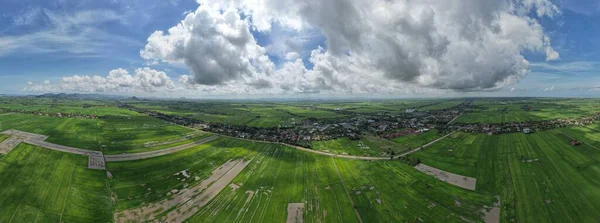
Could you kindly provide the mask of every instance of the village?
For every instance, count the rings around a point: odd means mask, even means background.
[[[408,134],[426,132],[432,129],[436,129],[441,133],[448,133],[454,131],[460,131],[472,133],[482,133],[490,135],[520,132],[527,134],[539,131],[572,126],[588,125],[600,120],[600,113],[572,119],[560,119],[537,121],[498,123],[454,123],[455,119],[462,114],[471,106],[469,100],[450,109],[432,110],[407,109],[402,113],[381,112],[370,114],[356,114],[352,117],[347,118],[327,119],[308,118],[291,127],[272,127],[268,128],[243,125],[235,125],[227,123],[209,122],[203,122],[196,119],[163,113],[134,107],[126,104],[118,104],[119,107],[125,108],[176,124],[183,125],[207,131],[239,138],[265,141],[286,143],[311,148],[311,141],[321,141],[347,137],[351,139],[360,139],[364,134],[376,135],[383,138],[392,138]]]

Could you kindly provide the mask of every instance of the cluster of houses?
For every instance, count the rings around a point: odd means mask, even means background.
[[[35,111],[19,109],[14,109],[0,108],[1,113],[2,112],[8,112],[26,114],[42,116],[54,117],[63,118],[80,118],[93,119],[97,119],[98,117],[94,114],[85,114],[75,113],[57,112]]]
[[[235,125],[227,123],[206,123],[191,117],[171,115],[145,109],[138,108],[125,104],[119,104],[118,106],[149,115],[176,124],[187,126],[234,137],[256,140],[276,142],[280,142],[307,147],[311,147],[312,141],[328,140],[345,137],[358,140],[363,134],[371,134],[378,135],[384,138],[393,138],[403,135],[424,132],[436,127],[440,132],[455,130],[491,134],[498,134],[520,132],[527,134],[537,131],[576,125],[590,124],[600,119],[600,114],[574,119],[562,119],[539,121],[500,123],[476,123],[468,124],[458,123],[448,124],[471,103],[464,103],[452,109],[422,111],[410,109],[403,113],[392,113],[384,112],[372,114],[355,114],[351,117],[332,119],[323,119],[309,118],[297,122],[294,126],[278,127],[259,127],[243,125]]]
[[[498,134],[520,132],[527,134],[531,133],[535,131],[539,131],[572,126],[578,126],[591,124],[595,121],[600,120],[600,113],[592,115],[573,119],[564,119],[546,120],[534,121],[520,122],[498,123],[482,124],[478,123],[470,124],[457,125],[451,126],[466,132],[472,132],[485,133],[490,135],[494,134]]]

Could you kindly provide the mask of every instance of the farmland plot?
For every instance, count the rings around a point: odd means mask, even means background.
[[[491,136],[479,135],[468,145],[463,144],[459,141],[454,141],[453,148],[463,148],[469,152],[448,152],[448,147],[452,148],[452,138],[442,140],[449,146],[434,146],[415,154],[426,164],[451,172],[460,173],[477,178],[476,191],[493,195],[499,195],[501,202],[501,219],[504,223],[508,221],[531,222],[550,222],[554,221],[569,222],[595,222],[600,208],[600,190],[598,186],[600,179],[599,165],[600,151],[586,145],[572,146],[568,143],[571,139],[563,134],[563,129],[549,131],[539,132],[525,135],[521,133],[497,135]],[[443,158],[435,159],[439,155],[443,155]]]
[[[0,222],[111,222],[114,202],[111,198],[105,171],[87,169],[87,157],[59,152],[40,148],[25,144],[21,144],[8,154],[0,159],[0,192],[2,199],[0,199]]]
[[[154,146],[149,148],[144,146],[147,142],[155,142],[170,141],[180,139],[193,130],[170,124],[154,118],[146,116],[134,116],[130,117],[118,116],[111,116],[98,119],[66,118],[60,118],[34,115],[14,114],[9,115],[0,116],[0,131],[11,129],[15,129],[49,136],[48,142],[85,149],[94,150],[101,150],[106,154],[125,153],[155,150]]]

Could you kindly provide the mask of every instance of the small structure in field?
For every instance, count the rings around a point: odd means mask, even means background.
[[[527,134],[532,133],[531,129],[529,128],[524,128],[523,131],[523,133]]]
[[[571,140],[570,143],[572,146],[576,146],[581,145],[581,142],[577,140]]]

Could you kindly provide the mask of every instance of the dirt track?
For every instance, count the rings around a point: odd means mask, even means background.
[[[255,142],[268,143],[273,143],[278,144],[297,149],[303,151],[332,157],[349,159],[366,160],[390,160],[390,157],[379,157],[359,156],[347,155],[330,153],[311,149],[293,145],[282,143],[273,142],[257,140],[238,138],[230,136],[224,135],[218,134],[224,137]],[[437,139],[422,146],[403,153],[394,157],[394,159],[414,153],[419,151],[455,133],[457,131],[454,131]]]
[[[155,157],[160,156],[166,155],[184,150],[202,144],[209,142],[218,138],[218,136],[211,136],[192,143],[181,145],[160,150],[146,152],[127,154],[109,155],[105,155],[106,162],[113,162],[126,161],[146,159]]]
[[[182,222],[195,214],[198,210],[209,202],[237,176],[251,161],[240,160],[232,160],[228,161],[212,172],[211,176],[204,180],[199,184],[191,188],[187,188],[180,191],[174,196],[156,203],[149,204],[136,208],[122,211],[114,214],[114,222]]]
[[[419,164],[414,167],[418,170],[426,174],[431,175],[435,177],[440,180],[459,187],[470,190],[475,190],[476,182],[476,178],[468,177],[444,171],[424,164]]]

